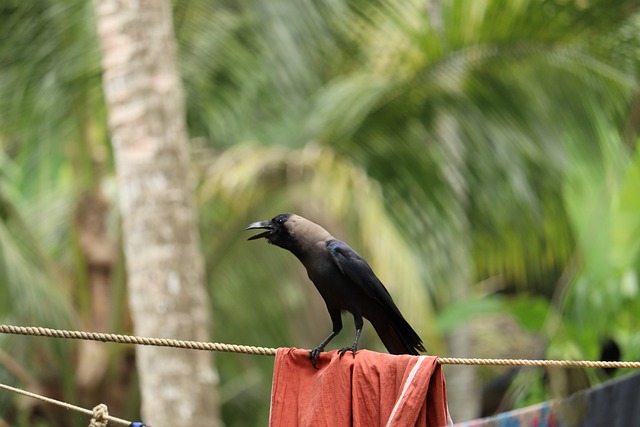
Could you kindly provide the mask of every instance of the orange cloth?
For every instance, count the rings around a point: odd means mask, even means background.
[[[445,382],[441,367],[437,362],[437,357],[383,354],[366,350],[359,350],[354,358],[349,351],[340,359],[337,351],[322,353],[317,363],[318,369],[313,369],[308,356],[310,351],[291,348],[281,348],[277,351],[273,378],[269,426],[277,427],[305,426],[322,427],[364,426],[423,427],[439,427],[451,424],[447,406]]]

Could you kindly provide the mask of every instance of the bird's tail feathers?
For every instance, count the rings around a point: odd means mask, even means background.
[[[389,353],[394,354],[406,354],[417,355],[421,352],[426,352],[421,339],[409,324],[401,315],[391,320],[383,318],[380,322],[375,319],[370,319],[373,326]]]

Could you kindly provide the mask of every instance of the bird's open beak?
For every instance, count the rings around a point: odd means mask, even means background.
[[[266,229],[267,231],[262,232],[258,234],[248,238],[248,240],[253,240],[261,238],[266,237],[273,233],[274,227],[271,220],[261,221],[252,223],[247,226],[244,230],[261,229]]]

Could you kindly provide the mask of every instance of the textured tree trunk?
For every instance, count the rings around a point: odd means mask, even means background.
[[[119,196],[128,273],[128,294],[136,335],[177,338],[188,340],[207,340],[210,321],[210,307],[204,285],[204,268],[198,235],[192,185],[190,180],[183,90],[178,72],[176,46],[169,0],[95,0],[98,34],[102,49],[103,83],[109,114],[109,124],[119,180]],[[216,387],[217,375],[209,352],[143,347],[137,348],[137,366],[140,376],[143,419],[155,427],[185,425],[192,427],[220,425]]]

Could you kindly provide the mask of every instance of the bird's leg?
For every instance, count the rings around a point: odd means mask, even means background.
[[[326,338],[316,347],[310,351],[309,356],[310,359],[313,366],[313,367],[317,369],[316,362],[316,360],[320,358],[319,357],[320,353],[324,351],[325,346],[339,333],[335,331],[334,331]]]
[[[358,344],[363,327],[363,319],[361,314],[357,312],[353,313],[356,330],[355,339],[352,345],[353,346],[341,348],[339,352],[341,358],[347,351],[351,351],[354,356],[357,350]]]
[[[316,365],[316,361],[319,357],[320,353],[324,351],[325,346],[341,331],[342,327],[342,323],[341,314],[340,310],[328,310],[332,321],[332,333],[326,338],[315,348],[310,351],[309,356],[313,367],[317,369]]]

